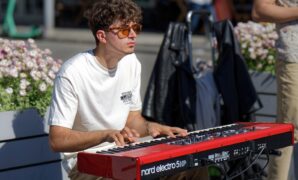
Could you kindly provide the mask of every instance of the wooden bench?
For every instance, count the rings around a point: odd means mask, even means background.
[[[25,180],[25,179],[36,180],[68,180],[67,173],[66,173],[61,165],[61,157],[60,153],[55,153],[50,150],[48,143],[48,126],[44,121],[37,113],[35,109],[30,109],[25,111],[16,111],[0,112],[0,179],[11,179],[16,180],[20,179]]]

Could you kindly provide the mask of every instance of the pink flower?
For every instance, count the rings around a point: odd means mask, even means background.
[[[0,111],[7,110],[11,110],[29,108],[28,105],[36,104],[39,111],[44,113],[50,102],[49,101],[51,94],[51,90],[55,76],[61,66],[62,62],[60,59],[56,60],[50,56],[51,52],[49,49],[42,50],[38,48],[33,39],[28,39],[27,41],[17,40],[11,40],[0,38],[0,93],[13,94],[13,96],[10,96],[11,102],[4,101],[3,98],[0,98],[0,104],[12,104],[11,109],[1,109],[9,106],[0,106]],[[37,102],[31,102],[33,101],[39,101]]]
[[[239,41],[241,46],[241,51],[250,69],[257,70],[269,70],[274,73],[274,60],[276,55],[275,42],[279,36],[275,30],[275,24],[267,23],[258,23],[249,21],[246,23],[241,23],[243,22],[238,23],[236,27],[234,28],[235,34]]]

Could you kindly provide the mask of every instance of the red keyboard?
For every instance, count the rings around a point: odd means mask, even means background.
[[[294,143],[293,133],[294,129],[292,124],[262,123],[238,123],[190,132],[186,137],[169,138],[165,137],[149,140],[139,143],[130,144],[123,147],[116,147],[92,153],[88,152],[82,152],[78,153],[78,170],[83,173],[109,178],[130,180],[151,179],[172,174],[192,168],[202,166],[209,164],[238,159],[247,155],[251,152],[259,152],[264,149],[271,150],[288,146]]]

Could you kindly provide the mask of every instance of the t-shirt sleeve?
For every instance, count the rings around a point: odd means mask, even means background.
[[[137,64],[136,65],[134,86],[132,92],[132,102],[130,106],[130,111],[136,111],[141,110],[142,106],[141,95],[140,96],[141,79],[141,65],[136,56],[134,56],[136,59]]]
[[[51,103],[48,124],[51,125],[64,126],[62,127],[72,128],[75,118],[77,111],[78,103],[78,99],[73,86],[71,82],[67,78],[59,76],[55,79],[55,82],[52,97],[52,101]]]

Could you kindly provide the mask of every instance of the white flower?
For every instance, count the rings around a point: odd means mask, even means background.
[[[51,79],[55,79],[55,75],[54,71],[50,70],[48,73],[48,75]]]
[[[28,39],[28,41],[16,40],[11,40],[0,38],[0,93],[12,94],[18,92],[15,96],[10,96],[10,99],[0,97],[0,104],[11,104],[7,110],[8,106],[0,107],[0,111],[20,109],[29,108],[28,105],[37,104],[36,108],[41,112],[44,112],[50,102],[49,101],[51,94],[50,88],[52,88],[54,79],[62,63],[60,59],[56,60],[50,57],[51,51],[48,49],[42,50],[38,48],[33,39]],[[39,98],[34,98],[35,96],[39,96]],[[36,101],[38,102],[31,102]]]
[[[247,48],[247,44],[246,43],[242,43],[244,44],[241,44],[241,48],[243,49]]]
[[[264,66],[260,63],[258,63],[257,66],[258,69],[260,69]]]
[[[274,60],[274,57],[271,55],[269,55],[268,58],[270,60]]]
[[[29,54],[33,57],[36,57],[38,53],[36,52],[38,51],[33,50],[29,52],[31,53]]]
[[[27,94],[26,90],[23,90],[23,89],[19,91],[20,96],[26,96]]]
[[[30,76],[36,81],[38,81],[40,79],[40,75],[41,75],[38,71],[34,70],[33,69],[30,73]]]
[[[34,44],[35,42],[35,40],[31,38],[29,38],[28,41],[30,44]]]
[[[26,89],[29,84],[30,86],[30,82],[25,79],[21,79],[20,84],[20,89],[25,90]]]
[[[5,89],[6,93],[11,94],[13,93],[13,89],[10,87]]]
[[[235,34],[239,41],[241,46],[240,46],[243,56],[248,63],[250,69],[266,70],[269,70],[274,71],[274,60],[276,55],[275,42],[279,36],[275,30],[275,24],[269,23],[258,23],[250,21],[246,23],[241,23],[243,22],[238,23],[236,27],[234,28]]]
[[[46,91],[47,87],[48,86],[44,83],[41,83],[39,86],[39,90],[42,92]]]
[[[254,51],[253,50],[250,54],[250,58],[253,59],[255,59],[257,57]]]
[[[29,61],[25,61],[27,62],[25,63],[28,69],[32,69],[34,67],[34,63],[30,60],[27,60]]]
[[[56,73],[59,71],[60,65],[58,64],[54,64],[56,65],[53,65],[51,69]]]
[[[9,75],[15,78],[19,77],[18,76],[18,70],[14,67],[9,70]]]
[[[20,89],[25,90],[27,86],[26,84],[22,83],[20,83]]]
[[[51,50],[46,48],[44,51],[45,54],[50,55],[52,53]]]
[[[20,77],[23,78],[27,78],[27,74],[25,73],[20,73]]]
[[[47,83],[51,85],[53,85],[53,80],[49,78],[47,78],[45,79],[46,83]]]

